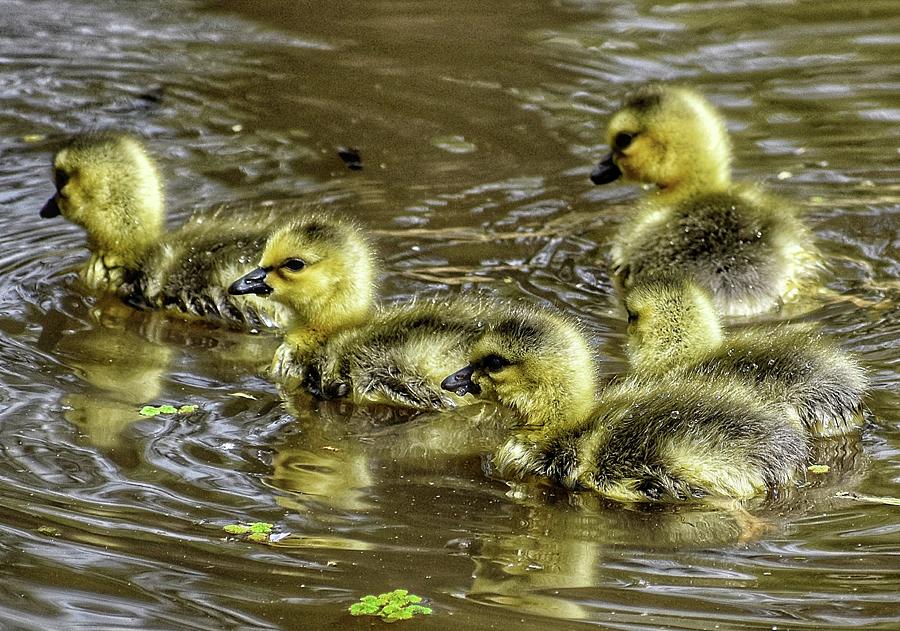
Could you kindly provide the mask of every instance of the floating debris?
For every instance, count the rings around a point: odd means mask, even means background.
[[[889,497],[885,496],[874,496],[856,493],[854,492],[837,492],[835,497],[850,499],[858,501],[874,503],[895,506],[900,506],[900,498]]]
[[[358,149],[345,147],[338,147],[338,155],[350,170],[360,170],[363,168],[361,156]]]

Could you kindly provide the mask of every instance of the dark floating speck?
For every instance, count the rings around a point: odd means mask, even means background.
[[[354,148],[340,147],[338,150],[338,155],[350,170],[360,170],[363,168],[361,155],[360,155],[359,150]]]
[[[147,103],[154,104],[159,104],[163,99],[165,92],[165,87],[161,85],[150,88],[150,89],[139,94],[137,98]]]

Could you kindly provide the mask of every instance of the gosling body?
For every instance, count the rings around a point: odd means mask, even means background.
[[[380,308],[375,306],[375,279],[377,267],[371,246],[354,223],[320,215],[291,222],[271,235],[260,258],[260,267],[233,283],[231,293],[256,293],[281,304],[289,311],[291,320],[284,342],[276,353],[271,369],[272,378],[287,392],[307,390],[319,398],[347,398],[355,402],[385,404],[424,409],[441,409],[456,406],[463,400],[440,389],[440,380],[467,355],[472,340],[478,333],[488,309],[481,301],[461,297],[449,300],[421,300],[405,305]]]
[[[228,206],[197,214],[177,230],[166,231],[162,180],[156,165],[141,141],[127,134],[106,132],[78,136],[54,155],[54,178],[57,191],[40,212],[44,219],[61,215],[86,230],[90,258],[79,270],[80,279],[93,290],[115,293],[132,306],[166,310],[188,316],[244,327],[272,327],[284,324],[286,313],[280,306],[251,297],[233,297],[226,292],[232,278],[251,269],[272,227],[299,208],[281,207],[234,208]]]
[[[731,182],[731,145],[723,122],[713,107],[697,93],[685,88],[651,85],[633,92],[609,122],[607,136],[612,152],[602,160],[590,177],[596,184],[604,184],[620,178],[653,184],[658,188],[639,204],[636,215],[628,220],[613,239],[611,256],[617,279],[625,294],[637,283],[676,268],[689,274],[711,293],[718,309],[724,314],[739,316],[765,312],[792,298],[805,286],[813,283],[821,262],[811,236],[793,206],[747,185]]]
[[[325,396],[334,396],[346,392],[357,403],[381,403],[427,409],[443,409],[455,407],[464,401],[440,388],[440,383],[449,371],[465,362],[472,342],[480,333],[485,319],[490,315],[487,305],[479,300],[459,297],[447,300],[418,300],[411,304],[380,309],[369,324],[339,334],[325,344],[318,358],[318,389]]]
[[[510,409],[522,421],[523,429],[498,450],[494,462],[499,474],[514,477],[540,476],[573,490],[592,490],[610,499],[626,502],[684,501],[710,497],[745,499],[789,483],[807,455],[807,438],[786,420],[782,405],[761,400],[747,387],[735,379],[631,378],[604,390],[595,401],[592,382],[582,381],[581,376],[593,373],[591,357],[583,341],[575,346],[564,341],[581,337],[566,319],[535,321],[533,315],[520,312],[491,329],[474,345],[469,365],[445,379],[444,387],[481,394]],[[539,331],[538,336],[521,336],[521,330]]]
[[[752,326],[725,335],[709,294],[692,280],[679,275],[639,285],[624,301],[630,318],[628,352],[633,369],[647,374],[660,375],[674,371],[697,378],[734,376],[761,390],[764,395],[786,404],[790,413],[809,434],[815,436],[840,435],[857,429],[863,422],[863,399],[868,386],[867,374],[854,357],[823,336],[811,325]]]

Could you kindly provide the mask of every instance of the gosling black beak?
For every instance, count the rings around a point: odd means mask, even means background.
[[[232,283],[228,289],[228,293],[232,295],[240,295],[253,294],[263,296],[269,295],[273,292],[273,288],[265,282],[267,274],[267,270],[263,268],[257,268]]]
[[[447,377],[441,382],[441,388],[450,392],[454,392],[459,396],[463,396],[468,393],[478,396],[481,392],[481,387],[471,379],[475,369],[472,365],[469,365]]]
[[[613,160],[613,154],[610,153],[602,158],[590,175],[591,181],[596,185],[606,184],[615,181],[623,174]]]
[[[43,218],[51,218],[59,216],[61,213],[57,201],[57,196],[55,195],[49,199],[43,207],[40,212],[40,216]]]

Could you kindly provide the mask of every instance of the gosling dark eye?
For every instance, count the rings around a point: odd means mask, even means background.
[[[280,267],[294,272],[298,272],[302,270],[306,267],[306,263],[302,259],[296,258],[291,258],[282,263]]]
[[[627,320],[628,324],[632,324],[636,322],[638,319],[638,314],[633,312],[629,310],[628,312],[627,310]]]
[[[71,177],[65,171],[58,169],[54,171],[54,176],[55,186],[58,192],[62,190],[66,185]]]
[[[614,137],[613,144],[615,150],[622,151],[628,148],[633,141],[634,135],[626,132],[620,132]]]
[[[488,372],[496,372],[511,364],[508,360],[496,354],[485,356],[481,363],[482,367]]]

